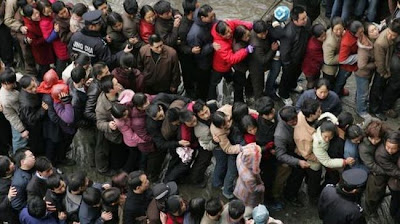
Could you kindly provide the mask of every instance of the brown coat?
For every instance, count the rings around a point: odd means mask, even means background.
[[[399,158],[400,154],[400,152],[395,153],[397,154],[390,155],[386,150],[384,144],[380,144],[378,148],[376,149],[375,156],[376,163],[381,167],[382,167],[386,175],[390,177],[391,178],[400,179],[400,169],[398,165]],[[398,181],[393,181],[393,179],[390,183],[389,187],[394,190],[398,187]]]
[[[118,129],[116,130],[112,130],[109,126],[109,122],[114,120],[113,119],[111,113],[112,102],[108,100],[104,92],[102,92],[99,96],[97,101],[96,108],[96,125],[98,130],[104,133],[105,138],[114,143],[118,144],[122,143],[122,136]]]
[[[400,179],[398,178],[391,177],[388,182],[389,188],[392,190],[396,191],[400,191]],[[397,161],[397,166],[400,170],[400,157]]]
[[[388,29],[390,28],[388,28],[381,32],[381,33],[376,41],[375,40],[374,47],[374,54],[376,69],[378,73],[382,76],[386,78],[388,78],[391,76],[390,67],[391,58],[393,53],[393,41],[388,40],[387,37]]]
[[[329,75],[333,75],[335,76],[338,70],[339,66],[339,53],[340,43],[341,39],[337,38],[335,34],[333,32],[332,34],[332,29],[329,29],[326,34],[327,34],[327,37],[323,44],[323,53],[324,63],[322,67],[322,71],[327,74]]]
[[[222,129],[218,128],[212,124],[211,124],[210,128],[211,134],[218,137],[219,139],[219,145],[223,151],[227,154],[237,154],[241,151],[240,149],[240,144],[234,145],[231,144],[229,139],[228,138],[229,132],[230,134],[230,129]],[[222,112],[227,116],[232,117],[232,106],[227,104],[217,110]]]
[[[179,62],[176,51],[172,48],[168,46],[164,45],[161,53],[158,60],[155,62],[153,59],[151,49],[149,43],[141,48],[139,52],[138,63],[138,67],[143,73],[145,77],[145,88],[148,93],[153,94],[164,92],[170,92],[170,87],[177,89],[181,81],[181,73],[179,65]]]
[[[358,60],[357,62],[358,70],[354,73],[358,76],[368,78],[372,77],[373,74],[375,70],[376,66],[374,62],[374,55],[373,44],[366,36],[365,39],[366,43],[362,44],[359,40],[357,43],[358,47]]]

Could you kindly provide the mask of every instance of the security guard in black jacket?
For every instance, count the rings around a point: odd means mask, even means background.
[[[92,65],[99,61],[105,62],[111,70],[118,65],[120,55],[124,52],[129,53],[132,49],[127,45],[123,51],[119,52],[114,55],[112,55],[107,43],[103,38],[101,34],[102,21],[102,13],[99,9],[94,11],[89,11],[82,15],[85,22],[85,27],[80,31],[74,34],[71,38],[68,48],[71,53],[84,53],[90,56]]]
[[[319,216],[323,221],[324,224],[365,224],[366,220],[363,216],[363,208],[359,204],[361,196],[361,190],[365,185],[368,175],[366,171],[362,169],[354,168],[344,171],[342,174],[342,178],[337,187],[330,184],[325,187],[322,192],[319,200],[318,207]]]

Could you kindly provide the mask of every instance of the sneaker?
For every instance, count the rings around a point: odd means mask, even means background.
[[[63,173],[63,172],[60,168],[56,168],[56,173],[59,173],[57,174],[62,175]]]
[[[365,120],[368,120],[372,118],[372,116],[368,113],[359,113],[358,115]]]
[[[277,200],[275,201],[274,201],[270,204],[268,205],[268,209],[272,210],[273,211],[280,211],[284,209],[284,203],[281,201]]]
[[[304,88],[302,86],[298,85],[297,85],[295,89],[292,90],[295,92],[301,94],[303,91],[304,93]]]
[[[223,191],[222,194],[226,199],[231,200],[236,197],[232,194],[228,194]]]
[[[286,107],[287,106],[292,106],[293,104],[293,102],[291,98],[290,97],[286,99],[280,96],[277,90],[276,94],[281,100],[282,98],[282,100]]]
[[[386,111],[385,114],[387,117],[392,118],[397,118],[398,117],[398,113],[394,110],[392,109],[390,109]]]
[[[375,116],[379,119],[383,121],[386,121],[387,119],[388,118],[384,115],[386,114],[380,113],[376,113]]]

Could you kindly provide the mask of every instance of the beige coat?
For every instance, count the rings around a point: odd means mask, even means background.
[[[219,144],[222,150],[227,154],[237,154],[241,152],[240,147],[242,146],[238,145],[240,144],[234,145],[231,144],[229,139],[228,138],[229,132],[230,134],[230,129],[222,129],[215,127],[212,123],[210,129],[212,135],[213,135],[219,138]],[[227,104],[217,110],[222,112],[227,116],[232,117],[232,106]]]
[[[112,130],[109,126],[109,122],[114,120],[113,119],[111,113],[112,102],[108,100],[104,92],[102,92],[99,96],[97,102],[95,112],[96,110],[96,123],[97,129],[104,133],[105,138],[114,143],[118,144],[122,143],[122,136],[118,129],[116,130]]]
[[[315,170],[316,171],[320,169],[321,165],[318,160],[315,156],[313,152],[313,136],[312,136],[315,132],[315,128],[311,127],[307,122],[306,118],[302,112],[300,111],[298,114],[298,120],[297,124],[294,128],[294,140],[296,144],[296,153],[306,159],[311,165],[311,169]]]
[[[324,63],[322,67],[322,71],[327,74],[329,75],[333,75],[335,76],[338,70],[339,66],[339,55],[340,41],[341,39],[337,37],[336,36],[332,31],[332,29],[328,29],[330,30],[327,30],[327,37],[323,44],[323,53]]]
[[[20,132],[24,132],[25,128],[22,122],[19,117],[19,93],[17,90],[9,91],[5,90],[5,88],[1,88],[0,91],[0,104],[2,105],[3,109],[3,113],[5,117],[10,123],[12,127],[16,130]]]
[[[376,69],[378,73],[382,76],[386,78],[388,78],[391,76],[390,67],[391,58],[393,53],[393,41],[391,41],[387,39],[387,35],[389,28],[388,28],[381,32],[381,33],[376,41],[375,40],[374,47],[374,54]]]
[[[357,62],[358,70],[354,73],[358,76],[363,77],[370,78],[374,72],[376,67],[374,61],[374,55],[373,44],[366,36],[366,40],[368,44],[363,44],[359,41],[357,41],[358,49],[358,60]]]
[[[16,32],[20,32],[20,29],[23,24],[22,22],[14,18],[17,11],[19,8],[17,5],[17,0],[7,0],[6,3],[5,13],[4,18],[4,24],[10,28],[12,30]]]

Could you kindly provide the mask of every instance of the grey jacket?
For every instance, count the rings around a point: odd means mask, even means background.
[[[10,91],[5,90],[5,88],[1,88],[0,91],[0,104],[2,105],[3,109],[3,113],[5,117],[10,123],[13,128],[20,132],[24,132],[25,128],[20,118],[19,117],[19,91],[16,90]]]
[[[298,166],[299,162],[299,160],[296,156],[295,149],[296,147],[294,139],[294,127],[290,126],[278,116],[278,122],[274,135],[274,140],[276,151],[276,157],[280,162],[285,163],[291,166]]]

